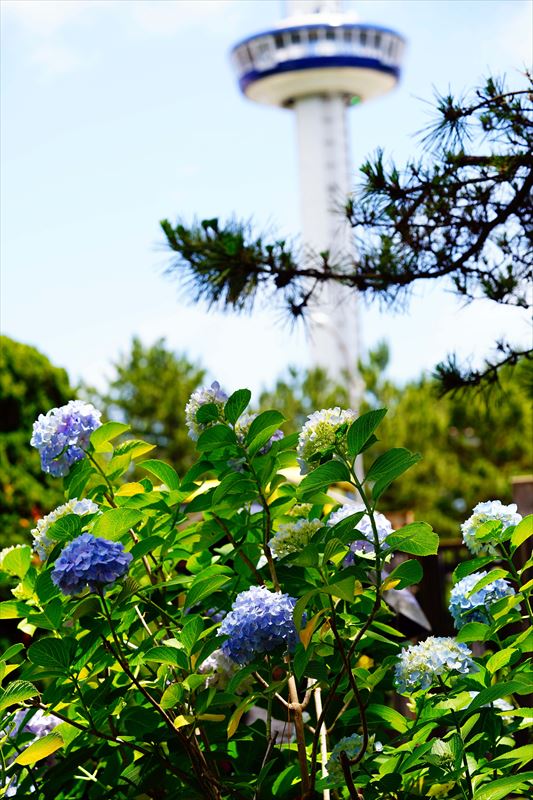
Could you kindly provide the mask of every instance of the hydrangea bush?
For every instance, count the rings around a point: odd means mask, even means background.
[[[37,523],[32,543],[0,552],[0,569],[12,584],[13,598],[0,603],[0,616],[18,624],[22,641],[9,647],[0,660],[1,795],[61,800],[139,800],[181,797],[187,800],[341,800],[407,800],[420,797],[446,797],[456,800],[494,800],[530,796],[533,773],[526,768],[532,756],[525,734],[533,716],[526,699],[531,690],[531,559],[520,568],[514,554],[532,534],[532,520],[495,501],[479,504],[463,527],[464,542],[473,556],[457,566],[449,603],[458,636],[407,641],[398,629],[392,598],[422,580],[424,557],[437,554],[439,534],[420,521],[395,530],[377,508],[390,483],[418,462],[419,456],[399,447],[373,458],[372,449],[384,408],[359,416],[353,410],[325,409],[310,416],[299,436],[283,436],[283,417],[274,410],[251,414],[247,389],[228,394],[217,383],[195,392],[187,405],[187,427],[199,450],[197,462],[182,476],[171,465],[150,457],[151,445],[128,437],[126,424],[104,421],[94,407],[75,401],[38,417],[31,442],[41,453],[43,469],[63,479],[66,502]],[[362,453],[367,472],[359,474]]]

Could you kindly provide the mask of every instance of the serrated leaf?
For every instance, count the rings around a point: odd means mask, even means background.
[[[60,594],[59,588],[54,584],[51,578],[51,569],[48,569],[40,573],[37,578],[35,585],[35,592],[41,604],[47,604],[51,599]]]
[[[153,475],[171,490],[179,490],[180,486],[180,481],[178,475],[173,467],[163,461],[156,459],[150,459],[142,462],[139,467]]]
[[[321,586],[320,591],[331,596],[340,598],[348,602],[353,602],[355,594],[355,587],[356,583],[354,575],[350,575],[332,584]]]
[[[341,461],[333,460],[319,466],[304,478],[297,489],[297,496],[303,500],[310,499],[315,493],[319,492],[335,483],[350,481],[350,474],[346,466]]]
[[[456,636],[457,641],[461,643],[466,643],[475,641],[482,642],[484,641],[490,629],[487,624],[476,622],[468,622],[460,629]]]
[[[105,423],[93,431],[91,435],[90,440],[95,452],[109,452],[112,448],[105,448],[105,445],[130,429],[129,425],[123,423],[111,421]]]
[[[321,609],[308,621],[304,628],[300,629],[299,634],[300,640],[304,646],[305,650],[307,650],[311,641],[312,636],[321,618],[326,613],[326,609]]]
[[[49,539],[59,542],[66,542],[75,538],[81,534],[83,526],[87,524],[87,520],[82,516],[73,513],[63,516],[49,526],[46,534]]]
[[[423,570],[421,564],[416,560],[411,559],[402,563],[391,572],[386,578],[386,582],[394,581],[396,586],[392,587],[383,585],[382,589],[393,588],[402,589],[420,582],[423,576]]]
[[[4,601],[0,603],[0,619],[17,619],[25,617],[34,610],[32,607],[28,606],[24,603],[17,601]]]
[[[435,555],[438,551],[439,540],[438,536],[427,523],[421,522],[415,522],[409,524],[387,536],[386,541],[387,545],[393,550],[397,550],[414,555],[421,556]]]
[[[192,724],[195,720],[195,717],[191,715],[178,715],[174,721],[174,725],[176,729]]]
[[[145,488],[141,483],[135,482],[132,482],[121,485],[115,493],[115,497],[129,497],[145,493]]]
[[[515,528],[511,537],[511,544],[515,549],[521,545],[525,541],[533,535],[533,515],[528,515],[521,520]]]
[[[319,589],[314,589],[309,591],[299,598],[295,605],[293,613],[293,618],[297,631],[299,632],[301,628],[303,615],[309,601],[313,597],[318,593]]]
[[[199,407],[196,412],[196,420],[199,424],[204,425],[217,421],[220,415],[218,407],[216,403],[206,403]]]
[[[236,444],[236,439],[235,434],[231,429],[224,425],[220,424],[216,424],[201,433],[197,442],[197,449],[201,452],[205,451],[207,452],[217,448]]]
[[[245,440],[246,445],[251,445],[258,436],[267,429],[269,430],[269,435],[285,421],[285,417],[278,411],[274,410],[267,410],[262,412],[253,420],[251,424]]]
[[[2,560],[2,571],[20,578],[24,578],[30,566],[31,558],[31,548],[27,545],[22,545],[16,547],[5,555]]]
[[[152,661],[163,664],[167,664],[186,669],[188,666],[184,652],[175,647],[163,645],[150,648],[143,656],[143,660]]]
[[[524,787],[533,780],[533,772],[525,772],[520,775],[517,775],[501,778],[491,780],[490,784],[477,788],[475,791],[473,800],[507,800],[519,787]]]
[[[191,654],[203,631],[204,625],[201,617],[197,615],[187,617],[179,637],[188,655]]]
[[[47,757],[58,750],[64,745],[64,741],[61,735],[56,732],[52,732],[35,741],[22,751],[13,762],[22,765],[31,765]]]
[[[173,708],[179,704],[183,697],[183,689],[181,685],[174,683],[166,688],[161,698],[160,703],[161,707],[166,710]]]
[[[15,680],[7,688],[0,693],[0,712],[13,705],[22,703],[34,697],[39,696],[38,690],[30,682],[19,680]]]
[[[133,460],[155,449],[155,445],[142,440],[131,439],[116,447],[115,452],[115,457],[123,455],[129,455],[130,459]]]
[[[230,578],[224,575],[214,576],[210,578],[202,578],[202,572],[199,577],[195,579],[186,597],[185,604],[185,608],[191,608],[229,582]]]
[[[247,389],[241,389],[234,392],[227,401],[224,408],[224,413],[226,420],[233,426],[249,404],[251,397],[251,392]]]
[[[485,556],[464,561],[459,564],[454,571],[453,578],[454,582],[457,582],[468,575],[482,568],[488,564],[493,562],[494,560],[492,556]]]
[[[135,509],[121,508],[114,508],[106,511],[97,517],[92,530],[93,536],[104,538],[112,541],[116,541],[122,537],[128,530],[144,519],[143,513]]]
[[[467,597],[470,597],[484,587],[498,579],[503,578],[509,578],[509,573],[505,570],[501,568],[496,568],[491,570],[487,575],[478,580],[472,589],[468,591]]]
[[[520,681],[513,680],[506,682],[500,682],[497,684],[481,690],[472,700],[467,709],[470,717],[473,711],[475,711],[493,702],[498,699],[504,698],[514,693],[525,694],[530,694],[530,687]]]
[[[509,665],[513,655],[520,651],[513,647],[508,647],[493,654],[488,660],[486,664],[487,670],[492,674],[493,674],[502,668]]]
[[[64,479],[64,485],[69,499],[77,498],[81,497],[84,490],[89,480],[93,474],[97,474],[96,470],[87,458],[83,458],[74,464],[71,468],[68,474]]]
[[[237,730],[242,717],[253,704],[255,700],[255,695],[253,695],[244,699],[237,707],[231,716],[227,728],[227,736],[229,740]]]
[[[375,482],[372,491],[373,500],[377,500],[385,490],[394,480],[419,461],[421,458],[420,454],[412,452],[404,448],[394,448],[378,457],[371,466],[365,478],[366,481]]]
[[[45,669],[49,672],[54,672],[60,674],[68,674],[74,659],[77,643],[75,639],[68,637],[61,639],[53,637],[40,638],[28,648],[28,656],[31,662]]]
[[[387,412],[387,409],[383,408],[370,411],[364,414],[354,421],[348,430],[347,437],[347,446],[349,455],[352,459],[360,453]]]
[[[384,721],[394,730],[400,733],[405,733],[408,729],[408,723],[404,716],[394,709],[390,707],[379,704],[370,704],[367,709],[368,715],[376,717],[380,720]]]

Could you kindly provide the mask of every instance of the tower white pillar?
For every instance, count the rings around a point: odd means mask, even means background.
[[[341,94],[300,98],[294,102],[294,108],[297,121],[302,232],[306,263],[318,266],[323,262],[319,254],[328,251],[331,264],[349,267],[353,257],[350,229],[344,215],[344,206],[351,188],[348,125],[345,102]],[[350,375],[350,388],[353,400],[357,400],[357,360],[359,356],[357,306],[355,290],[331,283],[323,285],[315,295],[308,320],[312,364],[325,368],[333,379],[344,380]]]

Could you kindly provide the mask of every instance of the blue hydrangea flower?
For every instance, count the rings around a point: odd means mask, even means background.
[[[35,738],[41,738],[51,733],[56,726],[62,722],[52,714],[47,714],[38,708],[32,716],[27,708],[17,711],[9,727],[8,732],[11,737],[15,737],[20,731],[33,734]]]
[[[289,595],[270,591],[264,586],[254,586],[240,593],[220,626],[219,633],[229,636],[222,644],[222,652],[240,665],[248,663],[258,654],[269,652],[281,645],[290,650],[295,647],[297,640],[297,633],[293,620],[293,611],[297,601]]]
[[[224,407],[228,397],[226,393],[222,390],[219,383],[215,380],[210,387],[202,387],[194,391],[186,405],[185,410],[185,418],[189,437],[194,441],[198,440],[199,434],[215,423],[198,423],[196,416],[197,412],[203,405],[212,404],[216,405],[221,416],[223,415]]]
[[[503,525],[503,530],[513,525],[517,525],[522,520],[522,516],[517,513],[517,504],[504,505],[498,500],[478,503],[474,508],[471,517],[460,526],[463,536],[463,541],[472,554],[479,556],[489,555],[498,556],[497,543],[488,541],[478,541],[475,534],[482,524],[490,520],[501,521]]]
[[[445,678],[449,673],[457,673],[468,674],[476,669],[470,649],[463,643],[459,643],[452,637],[429,637],[416,645],[412,645],[403,650],[395,667],[394,683],[399,694],[408,694],[413,691],[429,689],[436,682],[439,677]]]
[[[468,595],[477,582],[487,575],[486,571],[472,573],[461,580],[452,589],[450,597],[449,609],[458,630],[467,622],[480,622],[488,624],[492,621],[490,606],[498,600],[515,593],[511,585],[505,579],[499,578],[486,585],[470,596]]]
[[[333,748],[326,766],[329,778],[332,785],[337,785],[345,780],[340,758],[340,754],[343,750],[349,759],[355,758],[361,750],[363,743],[363,736],[358,734],[353,734],[350,736],[341,738]],[[380,752],[383,748],[381,742],[374,742],[374,738],[372,735],[369,740],[368,747],[365,756],[373,751]]]
[[[350,548],[350,552],[343,562],[343,566],[347,567],[354,563],[353,553],[359,556],[375,556],[374,535],[370,518],[363,504],[349,503],[342,506],[330,515],[327,525],[333,526],[339,522],[353,515],[364,511],[365,515],[361,519],[354,527],[365,538],[360,538],[351,543]],[[376,525],[378,537],[382,550],[386,550],[388,546],[385,542],[386,537],[394,531],[389,520],[381,513],[375,511],[374,520]]]
[[[51,525],[64,516],[71,514],[82,516],[99,512],[99,508],[97,504],[87,499],[78,500],[77,498],[73,498],[66,503],[61,505],[44,517],[38,520],[36,527],[31,531],[33,538],[33,548],[43,562],[47,559],[57,542],[47,537],[47,533]]]
[[[85,452],[88,447],[91,433],[101,425],[100,419],[101,413],[92,404],[77,400],[71,400],[67,405],[50,410],[46,415],[41,414],[33,426],[33,433],[30,441],[31,445],[39,450],[43,471],[57,477],[67,475],[73,463],[83,458]]]
[[[319,410],[308,416],[307,422],[305,423],[299,436],[297,448],[297,459],[302,476],[319,463],[310,461],[314,455],[334,447],[337,442],[336,431],[345,424],[353,422],[357,417],[356,412],[350,409],[344,411],[339,407]]]
[[[121,543],[95,537],[89,533],[84,533],[72,541],[64,548],[56,562],[51,578],[64,594],[74,595],[84,590],[87,585],[93,590],[112,583],[126,573],[132,558],[131,553],[125,552]]]

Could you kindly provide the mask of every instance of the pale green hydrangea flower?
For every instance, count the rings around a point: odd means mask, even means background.
[[[341,426],[352,423],[357,417],[357,413],[350,409],[344,410],[339,407],[319,410],[308,416],[308,420],[303,427],[298,440],[297,451],[297,460],[300,466],[301,474],[305,474],[313,468],[311,460],[315,454],[334,447],[337,442],[336,433]]]
[[[274,536],[268,543],[275,557],[281,558],[289,554],[301,551],[311,540],[316,533],[322,526],[322,522],[316,519],[308,520],[304,518],[300,518],[293,522],[288,522],[280,525]]]

